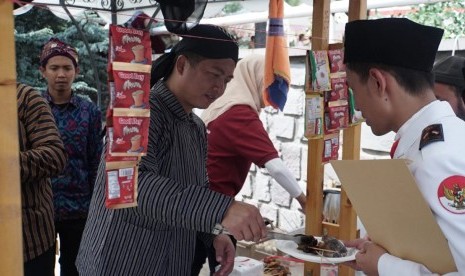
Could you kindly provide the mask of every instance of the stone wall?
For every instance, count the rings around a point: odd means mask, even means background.
[[[260,117],[271,139],[284,162],[295,176],[303,191],[306,193],[308,142],[304,135],[304,103],[305,95],[304,91],[305,69],[305,57],[301,55],[291,56],[291,84],[288,94],[288,98],[284,110],[279,112],[271,107],[267,107],[262,110]],[[258,206],[263,216],[273,220],[278,227],[286,231],[292,231],[304,227],[305,223],[305,215],[299,210],[300,206],[296,200],[292,200],[287,192],[268,174],[266,169],[258,167],[252,164],[249,174],[240,193],[236,196],[236,200],[242,201]],[[393,133],[378,137],[373,135],[369,127],[362,125],[361,144],[361,159],[370,159],[389,158],[388,153],[394,137]],[[324,183],[325,187],[330,187],[338,183],[337,177],[330,166],[326,164],[325,168]],[[240,53],[242,57],[248,54],[265,54],[256,49],[251,51],[241,49]],[[195,110],[196,114],[201,115],[202,110]]]
[[[304,101],[305,97],[304,88],[305,65],[303,56],[296,58],[292,58],[291,67],[292,82],[289,90],[288,97],[284,110],[280,112],[270,107],[265,108],[261,113],[260,117],[283,161],[295,176],[302,190],[306,191],[307,169],[307,139],[303,136],[304,128],[303,116],[304,114]],[[266,169],[252,165],[249,175],[243,188],[236,198],[259,207],[262,215],[274,221],[276,226],[284,230],[290,231],[304,226],[304,216],[299,210],[300,206],[297,201],[293,200],[285,190],[267,173]]]
[[[295,176],[303,191],[306,193],[308,142],[304,135],[304,103],[305,57],[301,56],[291,57],[291,83],[286,104],[282,113],[268,106],[261,112],[260,117],[283,161]],[[299,210],[300,206],[296,200],[292,200],[287,192],[267,173],[266,169],[253,165],[241,192],[237,195],[236,199],[255,205],[260,209],[262,215],[274,221],[276,226],[287,231],[292,231],[305,226],[305,215]],[[367,126],[362,127],[362,144],[361,159],[369,159],[388,158],[388,153],[394,134],[389,134],[382,137],[375,137]],[[326,187],[338,183],[337,176],[328,164],[325,168],[324,182]]]

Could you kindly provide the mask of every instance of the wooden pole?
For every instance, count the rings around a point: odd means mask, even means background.
[[[314,0],[313,3],[312,28],[312,33],[311,44],[312,50],[328,50],[329,36],[330,12],[330,0]]]
[[[0,124],[3,128],[0,132],[0,222],[0,275],[23,275],[22,229],[21,220],[20,172],[19,165],[19,151],[17,105],[16,94],[16,73],[15,54],[14,25],[12,8],[13,8],[11,1],[0,0],[0,36],[3,40],[0,44],[0,85],[2,112],[2,116],[0,116]]]
[[[351,21],[361,19],[366,19],[367,17],[367,0],[351,0],[349,4],[348,13],[348,21]]]
[[[346,240],[351,240],[357,237],[357,231],[356,218],[357,216],[347,195],[343,187],[342,189],[341,196],[340,218],[339,221],[340,226],[339,239]],[[343,131],[343,153],[342,160],[360,160],[361,138],[361,124],[360,124],[349,127]],[[352,0],[349,4],[349,13],[348,17],[349,21],[360,19],[366,19],[367,9],[367,0]],[[340,264],[339,269],[339,275],[354,275],[354,271],[348,267]]]
[[[324,138],[309,139],[308,160],[308,166],[307,199],[308,203],[306,209],[306,234],[319,235],[323,234],[323,230],[327,230],[328,234],[343,240],[351,240],[357,238],[356,214],[344,190],[341,191],[341,202],[339,220],[339,225],[322,222],[323,200],[322,201],[323,191],[324,166],[322,160],[324,145]],[[328,50],[330,46],[329,43],[330,0],[313,0],[313,6],[312,33],[312,50]],[[342,159],[347,160],[356,160],[360,159],[360,151],[361,129],[361,125],[355,125],[343,130],[342,155]],[[355,0],[349,2],[349,20],[361,19],[366,18],[366,0]],[[304,267],[305,271],[305,276],[319,276],[321,272],[321,268],[319,264],[306,262]],[[340,265],[338,268],[338,274],[346,276],[353,275],[355,271],[346,266]]]
[[[324,167],[322,160],[324,144],[323,137],[316,139],[309,139],[308,146],[308,166],[307,197],[306,216],[306,233],[312,235],[321,236],[322,232],[323,189]],[[313,0],[312,35],[311,42],[312,50],[325,50],[328,48],[329,38],[330,4],[330,0]],[[315,263],[305,262],[304,268],[306,276],[320,276],[320,265]]]
[[[320,139],[310,139],[308,143],[308,163],[307,192],[306,217],[306,233],[312,235],[321,236],[322,230],[323,193],[324,167],[322,161],[324,142],[322,138]],[[304,266],[305,276],[320,276],[320,265],[315,263],[305,262]]]

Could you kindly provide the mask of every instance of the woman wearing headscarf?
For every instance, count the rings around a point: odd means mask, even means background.
[[[234,72],[234,77],[228,85],[223,95],[214,102],[203,112],[201,117],[207,127],[208,139],[208,151],[207,168],[210,184],[210,189],[233,197],[237,195],[243,186],[252,163],[267,169],[270,175],[305,209],[306,198],[293,175],[280,158],[259,117],[261,109],[265,106],[262,96],[264,88],[264,73],[265,57],[258,55],[250,55],[239,61]],[[205,260],[206,254],[202,255],[202,250],[197,248],[196,259]],[[215,267],[211,264],[211,269]]]

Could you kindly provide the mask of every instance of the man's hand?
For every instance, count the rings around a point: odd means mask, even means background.
[[[348,241],[343,241],[344,245],[347,247],[358,248],[356,249],[361,250],[363,243],[364,243],[368,240],[366,239],[358,239],[354,240]],[[348,266],[357,271],[360,271],[361,269],[357,264],[355,260],[351,261],[342,263]]]
[[[266,226],[264,220],[256,207],[252,205],[241,202],[234,201],[230,206],[225,215],[221,224],[238,240],[254,241],[257,242],[261,239],[266,237],[267,233]]]
[[[348,247],[356,247],[359,251],[356,255],[356,260],[351,262],[343,263],[349,266],[356,270],[362,270],[365,274],[370,275],[378,275],[378,262],[380,257],[387,252],[385,249],[374,243],[366,239],[357,239],[359,240],[348,241],[343,243]]]
[[[215,249],[216,255],[216,260],[220,265],[220,269],[213,275],[218,276],[229,275],[232,271],[234,267],[235,249],[230,237],[227,235],[222,234],[217,236],[216,236],[213,242],[213,245]]]
[[[356,255],[356,262],[358,267],[360,267],[363,272],[368,275],[378,275],[378,262],[380,257],[387,252],[386,250],[373,242],[368,241],[362,244],[362,248]]]

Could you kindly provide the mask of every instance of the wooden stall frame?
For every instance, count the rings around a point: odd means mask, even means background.
[[[324,145],[324,138],[308,139],[308,161],[307,174],[308,176],[307,189],[306,224],[306,234],[321,236],[325,230],[330,235],[343,240],[349,240],[357,238],[357,217],[352,205],[343,188],[341,192],[339,224],[335,224],[322,222],[323,204],[323,192],[324,164],[322,160]],[[330,0],[313,0],[312,39],[312,50],[329,50],[329,38]],[[349,127],[343,130],[342,151],[342,159],[347,160],[356,160],[360,159],[361,124],[357,124]],[[349,21],[366,18],[367,4],[367,0],[355,0],[349,2]],[[306,262],[304,269],[304,276],[319,276],[321,267],[320,264]],[[338,274],[344,276],[354,275],[356,272],[347,266],[339,265],[338,270]]]
[[[0,44],[0,86],[2,109],[3,111],[0,117],[0,124],[2,128],[0,135],[0,220],[0,275],[23,275],[22,229],[21,222],[21,206],[20,181],[18,126],[16,88],[16,73],[14,33],[13,8],[12,2],[4,0],[0,0],[0,36],[3,40]]]

